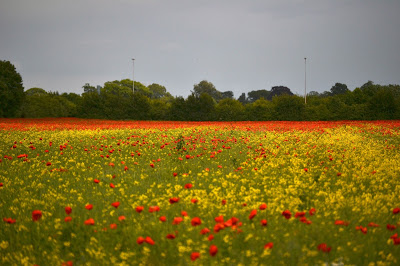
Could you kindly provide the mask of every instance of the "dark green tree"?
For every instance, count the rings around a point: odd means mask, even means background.
[[[211,96],[215,101],[218,101],[223,98],[222,97],[221,92],[217,90],[213,84],[212,83],[205,80],[204,80],[199,83],[194,85],[194,87],[192,93],[195,97],[200,97],[201,94],[205,93]]]
[[[289,95],[293,95],[293,94],[289,88],[285,86],[273,86],[271,90],[269,96],[268,94],[267,100],[272,100],[274,96]]]
[[[16,70],[15,66],[8,61],[4,61],[0,60],[0,117],[12,117],[16,116],[19,109],[20,109],[24,99],[24,89],[21,76]]]
[[[261,98],[268,99],[270,92],[266,90],[262,89],[264,90],[259,90],[251,91],[247,93],[248,97],[249,98],[247,98],[249,102],[254,102],[259,99]]]
[[[340,83],[335,83],[335,84],[330,90],[330,91],[333,96],[335,95],[344,94],[350,92],[350,91],[347,86],[347,85]]]
[[[245,109],[243,105],[237,100],[235,99],[231,99],[227,98],[222,100],[216,105],[215,110],[216,116],[216,120],[225,121],[237,121],[244,120],[245,116]]]
[[[292,121],[300,121],[304,119],[304,112],[305,108],[304,99],[301,97],[293,95],[288,95],[286,94],[279,96],[273,98],[273,101],[276,118],[277,120]]]
[[[147,86],[149,90],[151,93],[151,98],[154,99],[159,99],[165,97],[171,98],[172,97],[170,93],[168,92],[167,91],[165,87],[161,85],[154,83],[148,86]]]

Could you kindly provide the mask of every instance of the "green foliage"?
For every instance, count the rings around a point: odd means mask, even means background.
[[[15,117],[24,99],[24,88],[22,84],[22,79],[20,75],[16,70],[15,66],[8,61],[4,61],[0,60],[0,117]]]
[[[199,83],[194,85],[193,91],[192,94],[196,97],[200,97],[201,94],[205,93],[209,95],[216,101],[218,101],[222,99],[222,95],[220,91],[218,91],[212,83],[205,80],[204,80]]]
[[[254,102],[245,106],[246,110],[246,116],[248,120],[253,121],[263,121],[276,120],[274,105],[271,101],[268,101],[263,98],[260,98]]]
[[[284,95],[278,97],[274,97],[273,100],[274,107],[277,120],[296,121],[300,121],[304,119],[304,115],[305,105],[304,106],[303,98],[297,96],[284,94]]]
[[[244,120],[245,110],[244,106],[237,100],[228,98],[222,100],[217,104],[215,108],[216,112],[216,119],[222,121],[233,121]]]

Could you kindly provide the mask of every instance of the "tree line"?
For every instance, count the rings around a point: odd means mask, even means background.
[[[247,93],[242,93],[236,100],[232,91],[219,92],[211,82],[204,80],[194,85],[190,95],[186,98],[179,96],[173,97],[164,86],[154,83],[148,86],[136,81],[133,92],[133,81],[128,79],[107,82],[102,86],[94,87],[87,83],[82,88],[82,94],[70,93],[47,92],[41,88],[31,88],[25,91],[22,85],[22,78],[16,71],[14,66],[8,61],[0,61],[0,117],[23,117],[30,118],[53,117],[70,117],[127,120],[165,120],[188,121],[241,121],[245,120],[254,121],[281,120],[295,121],[336,120],[381,120],[400,119],[400,85],[379,85],[369,81],[351,92],[344,83],[335,83],[330,90],[320,93],[314,91],[307,93],[307,103],[303,97],[293,94],[290,89],[285,86],[276,86],[268,90],[254,90]]]

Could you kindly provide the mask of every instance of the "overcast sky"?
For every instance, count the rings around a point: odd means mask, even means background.
[[[352,90],[371,80],[378,84],[400,84],[400,0],[189,0],[0,0],[0,60],[7,60],[14,64],[22,77],[25,89],[36,87],[51,91],[83,93],[83,84],[102,85],[107,81],[132,78],[132,58],[135,58],[135,80],[146,84],[157,83],[165,86],[173,96],[187,96],[196,84],[203,80],[211,81],[219,91],[232,90],[236,99],[243,92],[262,89],[270,90],[272,86],[285,85],[298,94],[304,94],[305,64],[304,57],[307,57],[307,91],[323,92],[330,89],[336,82],[345,83]]]

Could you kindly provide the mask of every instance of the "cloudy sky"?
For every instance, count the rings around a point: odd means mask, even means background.
[[[107,81],[132,78],[132,58],[135,58],[135,80],[145,84],[158,83],[165,86],[172,95],[188,96],[194,85],[202,80],[211,81],[219,91],[233,90],[236,99],[243,92],[262,89],[270,90],[272,86],[283,85],[288,87],[295,93],[300,94],[304,92],[305,57],[307,57],[307,91],[327,91],[337,82],[346,83],[351,90],[371,80],[378,84],[400,84],[400,0],[189,0],[9,0],[0,0],[0,60],[10,60],[22,76],[25,88],[38,87],[51,91],[83,93],[83,84],[102,85]]]

